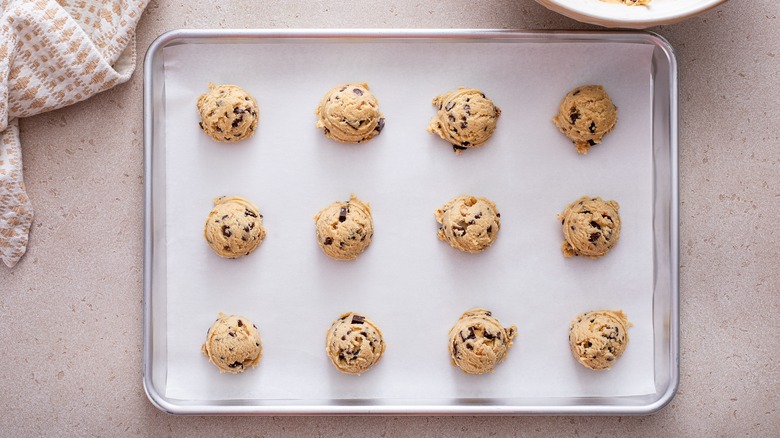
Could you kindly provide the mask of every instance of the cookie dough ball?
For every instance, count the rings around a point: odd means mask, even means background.
[[[569,341],[572,354],[579,363],[588,368],[595,370],[601,370],[610,368],[626,349],[629,340],[627,330],[632,325],[628,320],[626,315],[620,310],[599,310],[581,314],[572,321],[569,332]]]
[[[210,91],[200,96],[197,102],[197,108],[201,117],[200,128],[214,140],[220,142],[235,142],[243,140],[251,136],[257,127],[259,116],[258,106],[255,98],[236,85],[224,85],[216,86],[209,84]]]
[[[493,317],[491,312],[481,308],[475,308],[464,313],[449,332],[449,351],[452,359],[452,363],[468,374],[482,374],[493,371],[496,366],[505,359],[509,349],[512,345],[518,329],[514,324],[509,328],[503,328],[497,319]]]
[[[562,133],[574,142],[578,153],[587,154],[591,146],[601,143],[603,137],[613,129],[617,121],[617,108],[601,85],[589,85],[575,88],[566,95],[560,105],[558,112],[553,121]]]
[[[386,347],[381,331],[369,320],[364,316],[352,312],[348,312],[341,315],[329,328],[326,335],[326,351],[334,366],[341,372],[358,375],[370,369],[381,359]]]
[[[262,221],[263,217],[258,211],[257,207],[247,200],[240,197],[219,197],[214,200],[214,208],[208,215],[204,230],[204,236],[210,248],[218,255],[225,258],[235,258],[247,255],[258,247],[264,239],[266,232]]]
[[[367,83],[347,83],[335,87],[325,94],[315,112],[318,118],[316,126],[324,131],[325,135],[334,140],[347,143],[358,143],[369,140],[380,134],[385,124],[385,119],[379,111],[377,98],[369,90]]]
[[[461,87],[454,91],[437,96],[433,101],[433,105],[438,108],[438,112],[430,121],[427,131],[438,135],[443,139],[451,144],[456,154],[460,154],[463,150],[482,146],[494,133],[501,110],[479,90],[470,88]]]
[[[500,214],[493,202],[485,198],[463,195],[448,202],[434,213],[439,226],[438,239],[449,243],[453,248],[470,253],[478,253],[490,247],[497,238],[500,227]]]
[[[571,203],[566,208],[557,218],[561,221],[563,234],[565,239],[561,248],[565,257],[582,256],[593,258],[604,256],[614,247],[619,239],[621,226],[621,221],[618,213],[619,205],[616,201],[605,201],[598,197],[593,198],[585,196]]]
[[[262,356],[262,344],[257,327],[248,318],[238,315],[227,315],[220,312],[218,317],[208,330],[206,340],[202,346],[201,351],[215,365],[219,368],[220,372],[227,372],[235,374],[241,373],[251,366],[257,366]]]
[[[336,201],[318,212],[314,219],[316,226],[316,237],[319,245],[324,253],[335,260],[354,260],[368,247],[373,236],[373,222],[369,205],[361,201],[352,194],[349,201],[344,202]]]

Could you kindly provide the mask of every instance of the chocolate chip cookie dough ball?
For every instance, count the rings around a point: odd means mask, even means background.
[[[568,93],[561,102],[557,115],[553,119],[554,124],[558,127],[561,132],[574,142],[578,153],[587,154],[591,146],[601,143],[603,137],[615,127],[617,120],[617,108],[601,85],[589,85],[575,88]]]
[[[604,256],[615,246],[619,239],[621,227],[621,221],[618,213],[619,205],[616,201],[605,201],[598,197],[593,198],[585,196],[569,204],[566,208],[557,218],[561,221],[562,231],[565,239],[561,248],[565,257],[582,256],[593,258]]]
[[[215,365],[219,368],[220,372],[227,372],[235,374],[241,373],[250,367],[258,366],[262,353],[262,344],[257,327],[248,318],[238,315],[227,315],[220,312],[218,317],[208,330],[206,340],[202,346],[201,351]]]
[[[386,347],[379,328],[364,316],[352,312],[348,312],[341,315],[329,328],[326,335],[326,351],[334,366],[341,372],[358,375],[370,369],[379,362]]]
[[[334,260],[354,260],[370,245],[373,234],[373,222],[369,205],[360,200],[353,193],[348,202],[336,201],[323,209],[314,217],[317,241],[323,252]]]
[[[380,134],[385,124],[385,119],[379,111],[377,98],[369,90],[367,83],[347,83],[335,87],[325,94],[315,112],[318,118],[316,127],[322,129],[326,136],[336,141],[348,143],[358,143],[366,141]]]
[[[493,371],[496,366],[505,359],[509,349],[512,345],[518,329],[514,324],[508,328],[503,328],[497,319],[493,317],[491,312],[481,308],[475,308],[464,313],[449,332],[449,351],[452,359],[452,363],[468,374],[482,374]]]
[[[627,330],[632,324],[628,320],[626,315],[620,310],[600,310],[584,313],[575,318],[570,325],[569,336],[570,349],[575,359],[585,367],[595,370],[609,369],[624,352],[629,342]]]
[[[433,105],[439,110],[430,122],[427,131],[438,135],[443,139],[451,144],[456,154],[460,154],[463,150],[482,146],[494,133],[501,110],[479,90],[470,88],[461,87],[454,91],[437,96],[433,101]]]
[[[218,255],[225,258],[235,258],[247,255],[258,247],[264,239],[266,232],[262,221],[263,217],[252,203],[242,197],[221,197],[214,200],[214,208],[208,215],[204,230],[204,236],[210,248]]]
[[[469,253],[479,253],[490,247],[497,238],[500,227],[500,214],[493,202],[485,198],[464,195],[455,198],[447,203],[435,212],[435,217],[440,226],[437,234],[439,239],[448,243],[454,248]]]
[[[236,85],[225,85],[215,86],[210,83],[209,87],[210,91],[200,96],[197,102],[197,107],[201,120],[199,124],[200,128],[214,140],[220,142],[235,142],[243,140],[251,136],[257,127],[258,121],[258,106],[255,98]]]

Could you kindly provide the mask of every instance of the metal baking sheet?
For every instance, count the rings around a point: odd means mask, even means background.
[[[145,66],[145,140],[146,192],[144,314],[144,385],[151,402],[166,412],[189,414],[640,414],[660,410],[676,393],[679,370],[676,62],[669,43],[653,33],[385,30],[326,31],[180,30],[162,35],[148,50]],[[496,134],[485,147],[456,156],[444,142],[425,131],[435,95],[462,85],[481,88],[503,111]],[[476,306],[490,308],[504,324],[518,324],[519,336],[507,359],[490,375],[468,376],[449,365],[445,333],[463,311]],[[313,109],[328,87],[347,81],[368,81],[388,122],[382,134],[364,145],[343,145],[327,140],[314,126]],[[554,216],[581,194],[619,200],[624,227],[619,245],[603,260],[563,259],[559,251],[561,235]],[[619,126],[587,156],[581,157],[549,121],[563,94],[572,87],[589,83],[603,83],[619,107]],[[623,308],[634,323],[629,349],[614,368],[604,373],[586,370],[571,359],[566,338],[568,323],[577,313],[598,308]],[[321,254],[313,237],[312,215],[321,207],[352,192],[372,204],[376,229],[374,243],[355,263],[336,263]],[[241,194],[257,204],[266,218],[268,236],[259,251],[239,260],[219,259],[202,242],[202,225],[214,196]],[[480,255],[461,254],[436,239],[432,212],[444,202],[464,192],[494,199],[502,213],[502,231],[495,245]],[[208,82],[240,84],[258,98],[261,116],[257,135],[236,145],[215,144],[198,130],[194,103]],[[324,331],[340,311],[363,311],[383,329],[389,347],[378,367],[359,377],[342,375],[332,367],[324,353]],[[265,354],[259,367],[237,376],[220,374],[198,351],[205,329],[218,311],[245,314],[260,327]]]

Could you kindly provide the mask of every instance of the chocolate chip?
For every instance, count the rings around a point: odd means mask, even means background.
[[[469,327],[469,335],[466,339],[466,340],[471,339],[476,339],[476,335],[474,331],[475,329],[475,327]]]
[[[595,133],[596,131],[596,126],[595,122],[592,122],[589,127],[589,131],[592,133]]]
[[[590,139],[587,141],[590,146],[595,146],[596,144],[597,143],[593,140]]]
[[[344,86],[338,91],[342,92],[348,87],[346,86]]]
[[[574,96],[575,96],[579,94],[581,90],[577,89],[576,91],[571,94]]]
[[[339,222],[344,222],[346,219],[346,215],[347,211],[345,207],[342,207],[339,214]]]
[[[470,145],[470,142],[468,141],[464,141],[460,144],[463,146],[467,146],[466,147]]]
[[[451,122],[455,122],[456,120],[456,119],[451,113],[448,117],[449,121]]]
[[[255,344],[258,348],[260,345],[260,343],[256,342]]]
[[[233,234],[232,233],[230,230],[228,225],[223,225],[222,228],[222,232],[225,237],[229,237]]]
[[[243,366],[242,362],[238,361],[235,361],[235,362],[228,365],[229,368],[235,368],[239,367],[239,366],[243,368]]]
[[[240,318],[237,322],[238,327],[242,327],[243,325],[242,319],[241,321]]]
[[[453,150],[457,152],[457,151],[461,151],[466,149],[468,148],[457,145],[451,145],[453,146]]]
[[[591,221],[590,224],[591,226],[600,230],[601,230],[601,226],[597,223],[595,221]]]
[[[595,232],[590,235],[589,240],[591,243],[595,243],[601,235],[601,233],[599,232]]]
[[[464,106],[464,111],[465,109],[466,113],[470,115],[470,105],[466,104]]]
[[[492,316],[492,312],[490,311],[486,311],[484,314],[487,316]]]
[[[230,331],[229,334],[232,337],[236,337],[236,333],[234,331]]]
[[[199,125],[202,130],[205,129],[204,126],[202,122],[199,122]]]
[[[233,113],[236,114],[240,114],[244,113],[245,110],[239,107],[237,107],[233,109]]]
[[[345,242],[343,241],[342,240],[339,244],[339,248],[343,249],[345,245]]]
[[[580,118],[581,117],[580,113],[573,109],[573,111],[570,115],[570,118],[571,124],[575,124],[576,120]]]
[[[365,317],[360,315],[354,315],[353,313],[352,320],[351,324],[363,324],[365,320]]]
[[[252,211],[248,209],[245,209],[245,216],[257,217],[257,214]]]
[[[491,340],[495,338],[495,336],[491,333],[486,330],[485,329],[484,334],[485,339]]]
[[[254,323],[253,326],[256,330],[257,328],[257,327]]]
[[[216,130],[218,132],[223,132],[223,130],[219,127],[217,125]]]
[[[593,344],[589,341],[588,341],[584,344],[584,348],[590,348],[592,345]]]
[[[444,109],[447,111],[449,111],[455,106],[455,102],[452,101],[448,102]]]
[[[355,88],[351,91],[358,96],[362,96],[363,94],[363,93],[359,88]]]
[[[378,132],[376,133],[381,133],[381,132],[384,128],[385,124],[385,120],[384,118],[380,118],[377,125],[375,129]]]
[[[476,219],[480,219],[482,215],[482,213],[481,212],[477,213],[474,217]]]
[[[232,124],[231,124],[233,128],[239,127],[238,126],[243,120],[243,116],[241,116],[233,120]]]
[[[249,225],[249,229],[253,229],[255,225],[255,222],[251,222]]]
[[[361,334],[361,335],[367,338],[368,336],[366,332],[363,331],[359,333]]]
[[[500,213],[496,213],[496,217],[499,218],[501,217]]]
[[[614,357],[612,356],[610,356],[605,359],[608,361],[613,361],[614,359]]]
[[[464,129],[468,126],[467,122],[461,122],[461,125],[460,125],[462,129]]]
[[[341,338],[341,340],[346,340],[346,335],[343,335]]]
[[[326,237],[323,243],[325,245],[331,245],[333,243],[333,239],[330,237]]]
[[[473,346],[472,345],[467,343],[466,346],[467,349],[469,350],[473,350]]]
[[[488,227],[486,231],[488,232],[486,233],[491,233],[492,231],[492,225]]]

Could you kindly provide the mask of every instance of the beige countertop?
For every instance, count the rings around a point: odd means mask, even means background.
[[[1,268],[0,296],[1,336],[7,347],[0,359],[1,436],[105,436],[196,436],[200,435],[275,436],[286,434],[297,436],[623,436],[776,436],[780,430],[780,366],[777,360],[780,306],[780,236],[776,223],[780,213],[780,10],[773,0],[735,0],[683,23],[651,29],[666,37],[676,49],[679,63],[680,105],[681,385],[672,403],[656,415],[641,417],[178,417],[159,412],[144,396],[141,374],[143,203],[142,64],[129,82],[74,106],[21,120],[25,182],[36,211],[27,254],[14,269]],[[451,1],[247,1],[213,2],[204,0],[171,2],[153,0],[138,26],[137,46],[140,57],[159,34],[174,28],[455,28],[566,29],[591,28],[548,11],[531,0]]]

